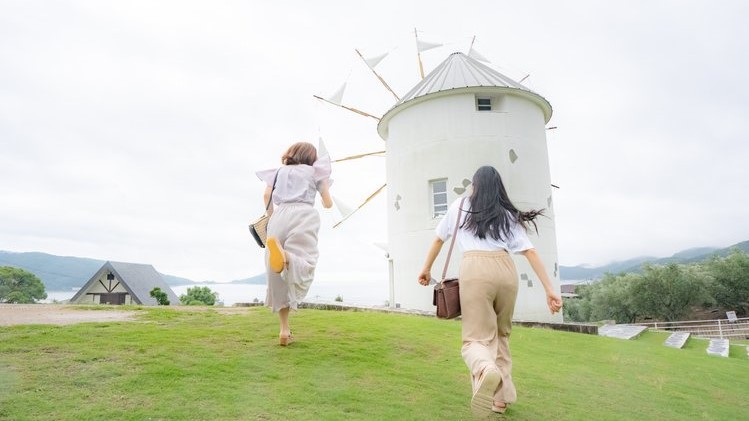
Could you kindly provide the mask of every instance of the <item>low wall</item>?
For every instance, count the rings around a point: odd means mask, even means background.
[[[555,330],[595,335],[598,335],[598,326],[593,324],[575,323],[552,323],[528,321],[518,321],[514,320],[512,324],[526,327],[547,328]]]
[[[323,303],[303,302],[299,304],[299,308],[335,311],[370,311],[388,313],[409,314],[432,317],[435,316],[434,311],[413,310],[400,308],[394,308],[382,306],[359,306],[346,304],[332,303]],[[513,320],[513,324],[526,327],[543,328],[578,333],[598,335],[598,326],[593,324],[567,323],[553,323],[529,321],[523,321]],[[235,306],[249,307],[250,306],[263,306],[262,302],[258,303],[236,303]],[[459,316],[458,318],[452,320],[460,320]]]

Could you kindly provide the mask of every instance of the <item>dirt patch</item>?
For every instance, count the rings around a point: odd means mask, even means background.
[[[93,322],[124,321],[133,320],[137,312],[132,311],[110,310],[87,310],[65,305],[55,304],[0,304],[0,326],[5,326],[27,324],[47,324],[64,325],[85,322]]]

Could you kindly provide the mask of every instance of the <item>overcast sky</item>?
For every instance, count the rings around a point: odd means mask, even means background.
[[[161,272],[198,280],[228,281],[262,273],[262,254],[247,232],[247,221],[262,213],[262,186],[253,171],[277,166],[281,152],[294,141],[323,138],[333,158],[384,149],[375,121],[315,100],[313,94],[328,96],[347,81],[344,103],[381,116],[394,102],[357,56],[354,47],[367,56],[392,53],[376,68],[400,95],[419,82],[413,30],[418,27],[420,39],[445,45],[422,54],[428,72],[454,51],[466,52],[475,34],[475,47],[499,71],[518,80],[530,73],[524,84],[549,100],[554,109],[548,136],[552,182],[562,188],[554,191],[559,257],[561,265],[598,264],[644,255],[663,256],[694,246],[724,247],[749,238],[749,144],[745,134],[749,99],[749,3],[742,1],[383,1],[375,2],[327,1],[0,1],[0,250],[27,251],[152,264]],[[336,230],[331,227],[342,216],[335,210],[322,210],[320,279],[387,277],[384,252],[372,244],[387,242],[384,193]],[[385,182],[384,157],[335,164],[333,195],[354,207]]]

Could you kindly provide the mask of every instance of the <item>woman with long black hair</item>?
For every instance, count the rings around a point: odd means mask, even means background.
[[[445,241],[449,239],[456,224],[460,224],[455,239],[460,249],[464,251],[459,274],[462,317],[462,356],[472,375],[473,395],[470,405],[476,414],[487,414],[491,411],[504,413],[508,404],[516,401],[517,395],[512,379],[512,363],[509,345],[511,322],[518,290],[518,276],[510,253],[522,254],[526,258],[543,285],[549,310],[553,315],[562,308],[562,300],[554,290],[542,261],[525,232],[531,223],[536,229],[535,220],[543,211],[520,211],[512,203],[508,196],[499,173],[493,166],[481,166],[473,176],[471,196],[462,201],[461,221],[457,221],[461,198],[454,202],[436,229],[437,236],[429,250],[425,264],[418,278],[420,284],[426,286],[430,283],[432,266]]]

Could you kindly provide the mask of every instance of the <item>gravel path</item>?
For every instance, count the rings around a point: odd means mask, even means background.
[[[0,326],[5,326],[25,324],[49,324],[62,325],[87,322],[126,321],[135,318],[136,312],[131,311],[111,310],[87,310],[60,304],[0,304]]]

